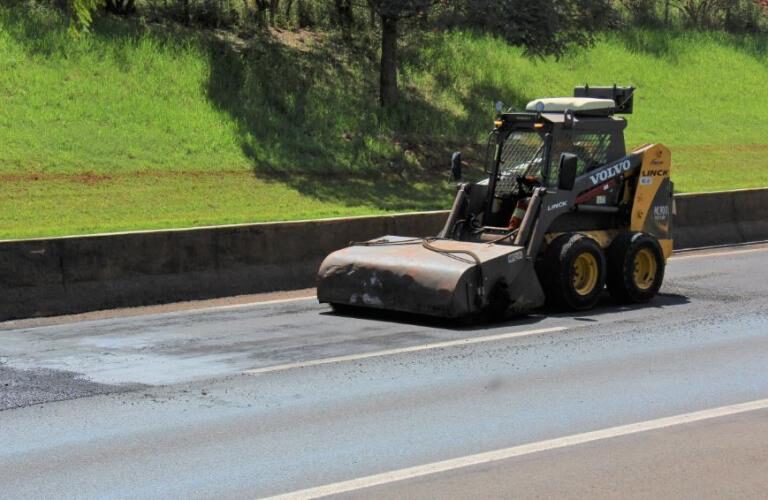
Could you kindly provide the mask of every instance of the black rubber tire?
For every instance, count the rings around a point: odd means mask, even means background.
[[[616,301],[623,304],[644,303],[649,301],[656,296],[663,282],[665,270],[665,262],[662,250],[656,238],[643,233],[626,233],[616,237],[607,251],[608,265],[607,285],[610,294]],[[648,249],[656,260],[656,272],[651,286],[646,289],[642,289],[637,286],[634,276],[634,269],[635,257],[641,249]]]
[[[594,240],[581,234],[570,233],[559,236],[551,242],[545,253],[544,259],[540,267],[548,302],[555,307],[579,311],[591,309],[596,305],[605,286],[606,272],[606,261],[602,249]],[[583,295],[578,293],[574,285],[574,263],[579,255],[585,252],[591,254],[595,259],[597,266],[597,281],[590,293]]]

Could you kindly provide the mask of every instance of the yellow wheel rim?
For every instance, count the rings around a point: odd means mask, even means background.
[[[573,272],[572,285],[577,294],[581,296],[587,296],[594,290],[598,281],[598,266],[597,259],[590,253],[585,252],[577,256],[573,264]]]
[[[642,290],[648,290],[654,285],[658,265],[654,254],[648,248],[643,248],[638,251],[634,258],[633,275],[634,282],[636,287]]]

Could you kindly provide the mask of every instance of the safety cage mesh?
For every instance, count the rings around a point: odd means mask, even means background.
[[[510,194],[516,185],[516,176],[523,175],[531,166],[531,175],[539,175],[544,151],[544,141],[542,136],[535,132],[516,132],[509,135],[504,143],[501,155],[501,161],[496,189],[496,196],[505,196]]]

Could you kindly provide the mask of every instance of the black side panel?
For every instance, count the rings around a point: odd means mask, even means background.
[[[626,221],[622,221],[623,217],[618,214],[602,213],[596,213],[570,212],[562,215],[553,221],[548,232],[553,232],[557,233],[564,232],[574,232],[596,230],[606,230],[615,229],[627,225]]]

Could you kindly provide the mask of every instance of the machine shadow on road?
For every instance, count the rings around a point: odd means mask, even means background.
[[[622,305],[616,303],[606,292],[603,296],[597,306],[592,310],[580,312],[576,311],[563,311],[547,306],[535,311],[543,317],[547,317],[570,318],[582,321],[598,321],[600,316],[639,310],[648,310],[661,309],[689,304],[690,302],[689,298],[683,295],[667,293],[659,293],[654,299],[647,303],[641,304]]]
[[[362,308],[355,308],[351,307],[336,311],[332,310],[320,313],[323,315],[379,321],[459,331],[478,331],[505,327],[534,325],[548,318],[572,319],[584,322],[598,322],[601,316],[645,309],[652,310],[669,308],[689,304],[690,300],[686,296],[668,293],[660,293],[650,302],[645,304],[619,305],[606,293],[594,309],[582,312],[566,311],[549,306],[538,309],[529,313],[516,316],[500,321],[496,321],[486,318],[481,318],[471,321],[459,319],[440,318],[408,313]]]

